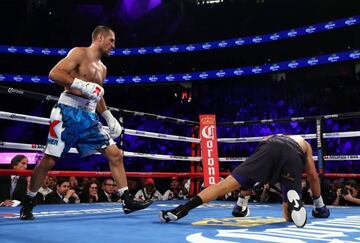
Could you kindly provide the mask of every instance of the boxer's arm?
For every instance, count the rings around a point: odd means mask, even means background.
[[[120,136],[123,130],[123,129],[119,122],[106,107],[106,104],[104,98],[101,98],[97,105],[97,110],[105,120],[108,126],[110,131],[110,135],[112,138],[116,138]]]
[[[106,103],[104,98],[102,97],[97,104],[97,105],[96,109],[99,114],[102,114],[105,110],[106,112],[107,108]]]
[[[52,69],[49,74],[49,78],[58,84],[65,87],[70,87],[74,80],[74,77],[71,76],[70,73],[75,70],[78,65],[80,65],[81,59],[84,57],[85,53],[83,49],[77,47],[75,48],[74,48],[68,53],[66,57],[59,61]]]
[[[283,216],[285,220],[286,221],[290,222],[291,220],[290,214],[289,213],[288,204],[287,202],[283,202],[282,204],[283,210]]]
[[[66,57],[59,61],[52,69],[49,74],[49,78],[54,81],[58,84],[67,88],[77,90],[81,92],[83,96],[89,99],[94,100],[97,102],[100,100],[104,93],[103,88],[99,84],[82,80],[71,75],[78,67],[81,63],[81,61],[87,58],[86,53],[84,48],[76,47],[71,50]]]
[[[313,158],[313,152],[311,146],[306,141],[306,144],[307,148],[305,152],[306,154],[306,158],[305,171],[307,175],[307,179],[309,182],[312,194],[313,194],[313,197],[319,197],[321,194],[320,181],[318,176]]]
[[[98,101],[96,109],[99,114],[101,114],[105,111],[107,110],[106,102],[105,101],[104,97],[103,97]],[[104,78],[105,78],[107,74],[107,70],[105,66],[103,64],[104,71],[103,69],[104,73]],[[102,86],[103,86],[103,84],[99,84]]]
[[[101,114],[101,116],[105,119],[110,131],[110,135],[112,138],[116,138],[120,136],[122,132],[123,128],[122,127],[118,121],[107,108],[106,103],[104,98],[103,97],[98,101],[97,106],[97,112]],[[104,65],[104,78],[106,75],[106,69]]]
[[[313,152],[311,146],[306,142],[307,149],[306,150],[306,160],[305,171],[307,174],[307,178],[309,182],[313,200],[313,207],[312,213],[313,217],[320,218],[327,218],[331,215],[329,210],[324,203],[321,195],[321,191],[320,180],[316,170],[315,165],[313,158]]]

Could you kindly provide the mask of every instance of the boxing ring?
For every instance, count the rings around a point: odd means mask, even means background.
[[[141,242],[145,241],[156,242],[263,242],[360,242],[360,207],[329,207],[332,215],[327,219],[317,219],[309,216],[305,228],[297,228],[292,224],[282,220],[282,207],[278,204],[250,204],[251,216],[244,218],[235,218],[230,215],[234,202],[218,201],[203,205],[191,212],[187,217],[175,223],[167,224],[160,223],[158,217],[158,211],[173,208],[184,201],[157,201],[148,208],[128,215],[124,214],[120,203],[75,204],[63,205],[38,205],[34,210],[35,221],[19,221],[19,207],[12,208],[4,207],[0,208],[0,236],[1,242],[62,242],[66,241],[87,242]],[[124,133],[128,135],[190,143],[193,149],[192,156],[155,154],[124,151],[124,157],[135,157],[156,160],[186,161],[191,163],[191,171],[183,172],[127,172],[127,177],[140,177],[169,178],[173,176],[192,179],[190,190],[190,196],[195,195],[199,190],[200,185],[199,178],[203,177],[200,163],[202,159],[200,148],[201,140],[197,137],[189,137],[134,130],[125,128]],[[352,113],[323,116],[282,119],[276,120],[244,121],[217,124],[224,126],[235,126],[247,124],[260,124],[278,122],[304,121],[315,120],[316,134],[300,134],[306,139],[317,139],[317,155],[313,158],[318,161],[319,171],[322,176],[329,177],[348,177],[359,178],[360,174],[348,174],[324,173],[324,160],[360,160],[360,155],[329,155],[323,156],[323,139],[355,137],[360,137],[360,131],[350,131],[330,133],[323,133],[321,124],[323,119],[359,117],[360,113]],[[49,118],[0,111],[0,119],[25,122],[45,125],[49,125]],[[49,175],[64,176],[109,177],[111,172],[87,171],[50,171]],[[44,151],[44,144],[29,144],[0,141],[0,148],[6,149],[40,151]],[[125,111],[134,115],[146,115],[164,121],[172,121],[177,123],[198,126],[198,123],[184,120],[139,112]],[[243,137],[241,138],[217,138],[218,143],[240,143],[261,141],[265,137]],[[1,169],[0,175],[20,175],[27,176],[31,175],[31,170],[19,171]],[[38,99],[57,101],[56,97],[22,90],[22,95],[27,94],[33,98],[35,93]],[[245,161],[246,157],[219,157],[220,163]],[[227,176],[230,172],[219,172],[220,176]],[[306,206],[309,215],[311,210],[312,206]],[[76,149],[72,148],[69,153],[77,153]],[[114,111],[120,111],[116,108],[110,108]]]
[[[19,208],[0,208],[0,238],[2,243],[37,242],[110,242],[197,242],[206,243],[257,242],[360,242],[360,207],[329,207],[332,215],[327,219],[316,219],[310,216],[308,222],[304,228],[297,228],[293,224],[282,221],[282,208],[277,204],[250,204],[251,216],[244,218],[235,218],[230,214],[234,202],[217,201],[201,206],[193,211],[186,217],[175,223],[163,224],[158,221],[158,210],[169,209],[183,202],[181,201],[156,201],[149,208],[127,215],[123,213],[120,204],[112,203],[53,205],[38,205],[34,210],[35,221],[19,221]],[[308,214],[311,210],[311,206],[306,206]]]

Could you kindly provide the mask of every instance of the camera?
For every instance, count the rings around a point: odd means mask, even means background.
[[[340,191],[341,195],[346,195],[350,193],[350,190],[347,188],[345,187],[340,189],[342,190]]]

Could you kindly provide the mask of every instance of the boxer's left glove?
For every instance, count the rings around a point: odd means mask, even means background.
[[[325,206],[324,206],[320,208],[313,208],[312,213],[313,217],[318,218],[328,218],[330,216],[330,212],[328,208]]]
[[[106,121],[110,131],[110,135],[112,138],[116,138],[120,136],[122,132],[123,128],[122,127],[115,117],[111,114],[110,110],[105,110],[101,115]]]

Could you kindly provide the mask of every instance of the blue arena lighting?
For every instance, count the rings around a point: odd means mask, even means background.
[[[266,64],[255,66],[248,66],[198,72],[167,74],[160,74],[117,76],[110,76],[103,82],[106,84],[124,84],[147,83],[174,82],[186,82],[190,81],[211,79],[226,78],[240,76],[262,74],[295,69],[339,62],[360,59],[360,50],[352,50],[348,51],[328,54],[323,55],[290,60],[274,63]],[[26,75],[18,74],[0,74],[0,82],[36,83],[54,83],[46,76],[39,76],[24,74]]]
[[[343,28],[360,24],[360,15],[349,17],[302,27],[290,29],[278,32],[261,35],[242,37],[223,40],[211,41],[203,43],[183,44],[175,45],[153,46],[129,48],[117,48],[110,54],[116,56],[141,55],[153,54],[174,53],[186,52],[203,51],[222,48],[227,48],[248,45],[252,45],[281,40],[293,38],[305,35],[308,35]],[[52,55],[63,56],[67,54],[70,49],[68,48],[47,48],[37,47],[15,46],[0,45],[0,53],[26,54],[41,55]]]

